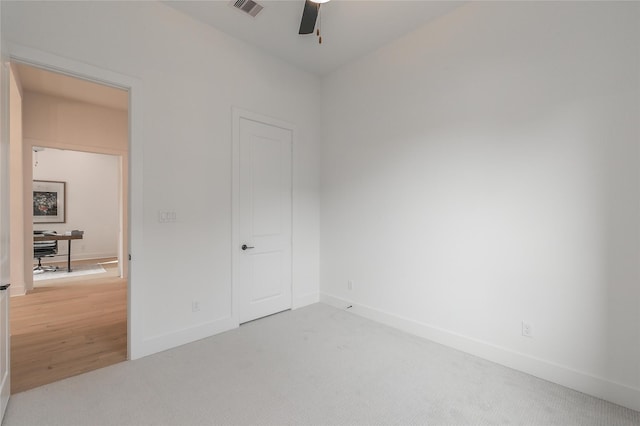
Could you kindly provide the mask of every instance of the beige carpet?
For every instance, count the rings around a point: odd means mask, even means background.
[[[173,425],[178,426],[201,425],[507,425],[640,425],[640,413],[624,408],[407,334],[323,304],[316,304],[293,312],[287,312],[246,324],[238,329],[139,360],[119,364],[12,396],[3,425]]]

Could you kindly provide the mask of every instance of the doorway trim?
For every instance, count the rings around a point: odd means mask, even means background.
[[[293,221],[295,220],[294,211],[295,201],[294,197],[295,177],[294,171],[297,131],[296,126],[288,122],[233,106],[232,111],[232,186],[231,190],[232,194],[231,212],[232,216],[231,239],[231,281],[232,285],[231,310],[232,322],[239,327],[239,262],[240,234],[239,221],[240,205],[239,201],[240,189],[240,119],[246,119],[291,131],[292,140],[291,145],[291,225],[291,306],[293,310],[295,297],[295,281],[293,257],[295,250],[294,243],[295,239]]]
[[[132,360],[142,357],[143,338],[142,331],[142,321],[140,309],[142,297],[140,289],[134,283],[142,282],[143,262],[142,250],[143,244],[143,181],[142,110],[142,83],[140,79],[69,59],[46,52],[9,42],[7,46],[9,61],[22,63],[46,70],[105,85],[128,91],[129,95],[129,109],[128,182],[128,221],[128,241],[129,253],[124,253],[124,257],[131,256],[128,269],[127,287],[127,359]],[[139,253],[138,257],[132,255],[137,252]]]

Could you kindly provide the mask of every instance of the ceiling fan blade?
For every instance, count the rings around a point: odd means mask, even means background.
[[[305,0],[305,3],[300,26],[299,34],[310,34],[314,31],[320,5],[309,0]]]

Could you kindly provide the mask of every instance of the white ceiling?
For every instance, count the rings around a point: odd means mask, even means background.
[[[232,0],[182,1],[164,1],[167,5],[228,34],[251,44],[300,68],[319,75],[324,75],[356,58],[363,56],[386,43],[412,31],[429,21],[445,14],[464,3],[456,1],[441,1],[359,0],[333,0],[321,6],[321,31],[324,38],[319,46],[316,35],[297,35],[305,0],[255,0],[264,7],[255,19],[231,6]]]
[[[319,46],[316,35],[297,35],[305,0],[257,0],[264,8],[255,19],[232,7],[230,0],[183,0],[163,2],[171,7],[237,38],[255,46],[300,68],[319,75],[324,75],[354,59],[365,55],[386,43],[412,31],[429,21],[445,14],[464,3],[456,1],[398,0],[333,0],[321,6],[321,28],[324,42]],[[119,89],[16,63],[17,73],[24,90],[124,110],[128,109],[128,92]]]
[[[52,72],[22,64],[15,64],[17,75],[24,91],[39,93],[116,109],[127,110],[128,106],[128,92],[123,90]]]

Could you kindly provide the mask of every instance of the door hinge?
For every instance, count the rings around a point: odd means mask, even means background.
[[[128,256],[128,260],[131,261],[132,260],[132,256],[130,253]]]

